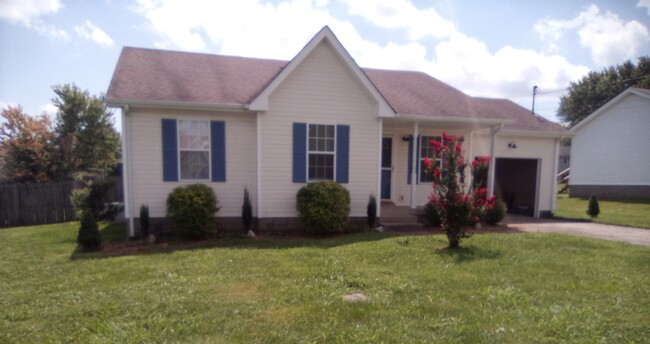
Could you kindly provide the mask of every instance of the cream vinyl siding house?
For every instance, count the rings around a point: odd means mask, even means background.
[[[570,192],[570,197],[588,197],[594,192],[599,198],[622,199],[630,198],[639,199],[650,199],[650,90],[631,87],[626,90],[577,124],[572,129]]]
[[[557,166],[557,144],[565,130],[507,100],[471,97],[424,73],[360,68],[329,28],[324,26],[291,61],[284,61],[124,47],[106,96],[108,105],[121,109],[123,120],[123,154],[126,215],[131,236],[135,235],[139,206],[148,203],[152,218],[165,219],[165,199],[175,186],[203,182],[215,190],[222,208],[217,215],[222,223],[238,227],[244,188],[249,188],[260,230],[280,230],[299,227],[295,202],[297,191],[307,183],[322,179],[335,180],[348,189],[351,197],[351,219],[365,218],[368,195],[382,196],[382,207],[404,206],[415,209],[426,203],[432,185],[420,173],[422,136],[439,137],[443,131],[465,137],[465,158],[468,162],[479,156],[491,155],[497,167],[501,164],[511,170],[524,169],[523,177],[515,178],[527,191],[508,190],[520,186],[505,181],[490,168],[489,191],[511,197],[513,210],[526,209],[531,216],[546,215],[554,209],[554,170]]]

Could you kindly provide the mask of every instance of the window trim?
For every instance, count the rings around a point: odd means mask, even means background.
[[[337,157],[338,149],[337,124],[329,124],[313,123],[307,122],[306,125],[306,154],[305,164],[306,172],[306,182],[316,182],[326,180],[337,181]],[[310,142],[310,125],[323,126],[328,126],[333,128],[334,151],[312,151],[309,144]],[[311,178],[310,175],[309,162],[311,154],[324,154],[333,156],[332,173],[332,179],[323,179]]]
[[[206,181],[210,182],[212,179],[212,144],[211,121],[207,119],[176,119],[177,125],[177,145],[178,177],[178,181]],[[209,147],[207,150],[203,149],[189,148],[181,148],[181,121],[190,122],[202,122],[207,124],[208,134],[208,143]],[[182,169],[181,154],[183,151],[188,152],[208,152],[208,173],[207,178],[183,178]]]
[[[424,142],[428,145],[429,140],[433,139],[437,141],[442,142],[442,136],[432,135],[420,135],[418,144],[419,144],[419,153],[417,164],[418,162],[418,183],[428,183],[436,181],[430,176],[426,173],[422,167],[424,161],[424,157],[428,157],[425,154],[423,157],[424,148],[422,144]],[[434,165],[438,165],[442,170],[442,157],[434,157],[433,161]],[[429,176],[432,179],[429,180]],[[433,147],[430,148],[433,150]],[[425,180],[422,179],[425,177]]]

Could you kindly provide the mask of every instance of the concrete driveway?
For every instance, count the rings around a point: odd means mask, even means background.
[[[587,222],[581,222],[551,219],[537,219],[528,217],[513,215],[507,215],[504,221],[510,227],[525,232],[551,232],[590,237],[622,242],[638,245],[646,246],[650,246],[650,229],[644,229],[603,224]]]

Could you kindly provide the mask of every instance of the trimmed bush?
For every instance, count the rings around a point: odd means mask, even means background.
[[[600,213],[599,204],[595,194],[592,194],[589,199],[588,208],[586,213],[592,218],[596,218],[599,214]]]
[[[252,226],[253,216],[252,204],[251,204],[249,192],[247,188],[245,188],[244,191],[244,196],[242,208],[242,219],[244,228],[247,233],[250,230]]]
[[[348,226],[348,219],[350,211],[350,198],[349,191],[341,185],[332,181],[319,181],[321,182],[310,183],[302,187],[297,194],[297,209],[306,231],[313,233],[329,233],[344,232]]]
[[[176,187],[169,195],[167,199],[167,216],[171,221],[175,230],[186,238],[195,239],[200,239],[205,238],[216,232],[216,227],[214,217],[216,213],[220,208],[218,206],[218,200],[212,188],[204,184],[194,184],[190,185]]]
[[[100,220],[113,221],[122,208],[118,203],[110,203],[108,199],[108,193],[115,183],[115,179],[102,173],[88,174],[90,173],[80,173],[74,178],[84,186],[80,188],[74,189],[70,197],[70,201],[75,211],[77,217],[81,218],[83,211],[90,210],[93,214],[96,220]]]
[[[77,239],[77,243],[82,246],[85,251],[94,251],[100,248],[101,243],[101,239],[96,219],[91,211],[86,210],[81,213],[80,227]]]
[[[491,208],[489,207],[484,210],[484,222],[490,225],[494,225],[503,220],[506,214],[506,207],[505,203],[499,200],[494,200],[494,204]]]
[[[371,230],[376,222],[377,208],[377,206],[376,197],[372,194],[369,197],[369,199],[367,207],[367,221],[369,228]]]
[[[146,238],[149,234],[149,228],[150,222],[149,213],[149,209],[147,205],[142,204],[140,208],[140,227],[142,235],[142,236]]]
[[[441,225],[441,216],[439,211],[437,207],[432,204],[431,202],[427,202],[424,207],[426,219],[432,227],[440,227]]]

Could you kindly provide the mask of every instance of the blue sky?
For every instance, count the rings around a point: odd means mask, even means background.
[[[236,1],[188,0],[96,0],[92,1],[38,0],[0,0],[0,106],[21,105],[29,114],[52,113],[52,85],[74,83],[94,94],[105,93],[122,46],[131,46],[280,59],[291,59],[322,26],[329,25],[360,66],[423,71],[473,96],[508,98],[527,108],[531,106],[533,85],[538,85],[541,92],[537,97],[536,112],[554,121],[561,91],[590,71],[650,54],[650,0],[549,1],[516,1],[298,0],[286,1],[240,0]]]

